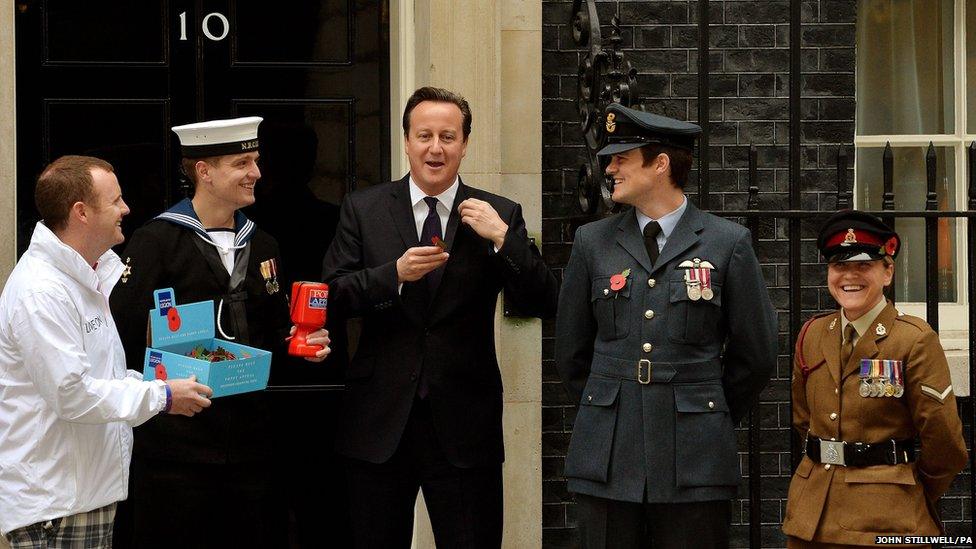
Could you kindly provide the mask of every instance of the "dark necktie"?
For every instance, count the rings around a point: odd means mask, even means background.
[[[423,225],[420,240],[420,246],[430,246],[434,245],[432,241],[433,237],[443,238],[440,217],[436,209],[436,205],[438,201],[435,197],[428,197],[423,198],[428,207],[428,213]],[[444,269],[438,268],[426,275],[425,278],[427,282],[429,299],[432,299],[434,290],[439,282]]]
[[[424,222],[421,233],[420,246],[430,246],[434,245],[432,240],[434,236],[442,238],[441,221],[436,209],[437,199],[430,196],[423,198],[428,207],[428,214]],[[443,273],[443,269],[440,267],[426,274],[424,278],[427,283],[427,294],[428,304],[432,301],[434,292]],[[417,390],[417,395],[420,399],[424,399],[428,396],[429,390],[428,373],[426,367],[422,365]]]
[[[645,245],[652,266],[655,264],[659,256],[659,250],[657,240],[657,235],[662,231],[660,226],[656,221],[651,221],[646,224],[643,230],[643,233]]]
[[[841,348],[841,364],[843,368],[846,365],[852,354],[855,345],[854,340],[856,333],[853,323],[848,323],[844,330],[844,337]]]

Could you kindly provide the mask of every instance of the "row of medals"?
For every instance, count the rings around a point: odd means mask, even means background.
[[[900,398],[904,393],[904,386],[884,378],[862,378],[859,390],[860,397],[889,397]]]
[[[714,295],[712,288],[708,287],[701,287],[701,283],[698,281],[693,281],[685,280],[688,298],[693,301],[697,301],[704,298],[707,301],[713,299]]]

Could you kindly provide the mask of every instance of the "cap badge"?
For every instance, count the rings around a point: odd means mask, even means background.
[[[616,128],[615,117],[615,113],[608,113],[606,119],[606,129],[608,133],[613,133]]]
[[[843,243],[841,243],[841,246],[847,246],[858,243],[857,238],[855,232],[853,228],[849,228],[846,235]]]

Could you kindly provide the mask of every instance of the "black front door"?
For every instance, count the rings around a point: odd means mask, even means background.
[[[53,159],[69,153],[103,157],[114,166],[131,212],[122,225],[126,235],[183,197],[186,191],[179,174],[179,143],[171,126],[211,119],[250,115],[265,117],[260,129],[262,177],[256,188],[257,203],[245,213],[279,240],[286,279],[319,281],[322,258],[334,234],[340,201],[348,191],[390,179],[389,44],[388,0],[346,0],[238,2],[231,0],[163,0],[155,3],[118,0],[28,0],[17,2],[17,253],[25,251],[37,218],[32,191],[38,172]],[[324,534],[343,545],[342,485],[331,442],[345,354],[339,342],[333,359],[319,365],[297,361],[275,371],[270,384],[280,428],[273,443],[279,450],[283,500],[291,511],[293,545],[316,546]]]

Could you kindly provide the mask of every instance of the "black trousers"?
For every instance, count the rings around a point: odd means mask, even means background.
[[[407,549],[411,546],[415,506],[418,490],[422,489],[436,544],[439,549],[464,548],[498,549],[501,545],[503,512],[501,464],[487,467],[463,468],[452,465],[445,456],[437,440],[428,403],[416,398],[399,446],[390,460],[380,465],[353,459],[347,460],[347,480],[353,535],[356,548]]]
[[[731,502],[726,500],[682,503],[635,503],[612,500],[576,493],[579,516],[579,527],[583,549],[633,549],[642,548],[665,549],[710,549],[727,548],[729,544],[729,526],[731,518]]]
[[[129,500],[131,507],[117,519],[130,521],[128,525],[116,524],[115,546],[119,548],[207,548],[222,547],[275,549],[288,546],[287,516],[272,483],[269,463],[223,464],[180,463],[165,461],[132,459]]]

